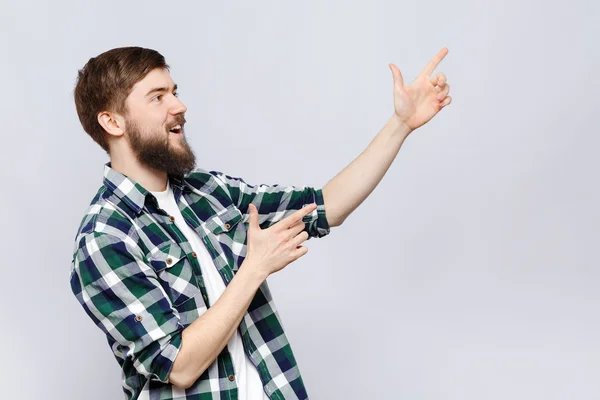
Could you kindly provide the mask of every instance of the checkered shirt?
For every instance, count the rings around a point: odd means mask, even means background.
[[[161,399],[238,399],[238,393],[231,356],[226,346],[206,371],[186,390],[169,383],[168,377],[182,344],[182,331],[210,307],[199,263],[190,244],[166,212],[160,208],[155,197],[138,183],[113,169],[109,161],[104,166],[103,183],[88,207],[76,234],[70,276],[72,292],[87,314],[106,336],[109,345],[122,370],[122,386],[126,399]],[[200,236],[227,286],[245,259],[248,227],[248,205],[252,202],[258,209],[260,226],[263,230],[308,204],[317,202],[318,208],[302,219],[309,237],[323,237],[330,232],[325,212],[322,190],[304,186],[250,185],[240,178],[198,168],[183,176],[168,176],[175,199],[187,223]],[[271,400],[308,399],[307,393],[296,361],[265,279],[258,289],[238,328],[246,353],[257,369],[265,391]]]

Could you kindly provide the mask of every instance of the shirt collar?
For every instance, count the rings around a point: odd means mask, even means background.
[[[104,174],[103,182],[109,192],[113,193],[114,195],[139,214],[145,205],[146,195],[154,196],[151,193],[138,183],[121,173],[112,168],[111,161],[104,164]],[[175,197],[177,200],[184,186],[183,179],[181,176],[169,175],[169,182],[174,191]]]

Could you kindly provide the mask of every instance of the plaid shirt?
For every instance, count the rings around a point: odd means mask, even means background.
[[[105,333],[109,344],[122,369],[122,384],[126,399],[238,399],[238,393],[231,356],[226,347],[190,388],[184,389],[172,385],[167,379],[182,343],[182,331],[210,307],[198,260],[189,243],[167,213],[159,207],[156,198],[139,184],[113,169],[109,161],[104,168],[103,186],[97,192],[80,224],[75,240],[70,278],[71,289],[89,317]],[[227,286],[245,259],[248,223],[248,204],[255,204],[259,213],[259,224],[263,230],[311,202],[317,203],[317,209],[303,219],[309,237],[321,237],[329,234],[321,188],[268,185],[251,186],[239,178],[197,168],[183,177],[169,176],[175,199],[185,219],[205,244]],[[266,281],[257,291],[238,328],[246,353],[257,368],[266,393],[270,399],[308,399],[302,378]]]

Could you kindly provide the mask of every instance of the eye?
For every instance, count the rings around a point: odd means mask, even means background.
[[[176,92],[175,92],[172,94],[176,97],[178,97],[178,93]]]
[[[158,95],[152,99],[152,101],[159,100],[160,102],[160,98],[161,99],[163,95],[161,94],[159,95]]]

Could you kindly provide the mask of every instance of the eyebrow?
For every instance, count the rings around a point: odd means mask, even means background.
[[[153,88],[144,96],[147,97],[156,92],[165,92],[169,90],[169,88],[167,87],[161,87],[157,88]],[[174,84],[173,91],[176,91],[178,87],[178,85],[176,84]]]

